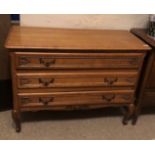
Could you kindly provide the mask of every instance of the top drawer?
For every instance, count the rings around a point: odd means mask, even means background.
[[[36,53],[16,52],[14,56],[15,56],[15,60],[17,70],[18,69],[94,69],[101,69],[120,68],[133,68],[135,69],[140,67],[143,61],[144,55],[144,53],[40,53]]]

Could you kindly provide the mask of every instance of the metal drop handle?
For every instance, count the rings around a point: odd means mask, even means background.
[[[51,58],[40,58],[40,64],[42,64],[46,67],[50,67],[53,63],[54,65],[56,60]]]
[[[54,80],[53,78],[49,79],[47,79],[39,78],[39,83],[43,84],[46,88],[48,86],[55,81]]]
[[[53,102],[54,98],[52,97],[40,97],[39,100],[39,102],[44,103],[42,104],[47,105],[51,102]]]
[[[105,82],[109,85],[113,85],[114,83],[118,81],[118,78],[114,77],[106,77],[108,78],[104,78],[104,82]]]
[[[103,95],[102,98],[102,99],[108,101],[106,102],[110,102],[115,99],[116,95],[115,97],[115,94],[105,94],[107,95]]]

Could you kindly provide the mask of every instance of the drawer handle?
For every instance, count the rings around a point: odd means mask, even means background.
[[[108,85],[112,85],[119,80],[117,79],[119,78],[112,77],[108,77],[110,78],[104,78],[104,83],[105,81]]]
[[[42,64],[46,67],[50,67],[50,65],[55,64],[56,59],[55,61],[55,59],[47,58],[40,58],[40,64]]]
[[[26,85],[32,82],[30,80],[25,78],[21,78],[20,80],[20,84],[21,86]]]
[[[39,100],[39,102],[44,103],[42,104],[47,105],[51,102],[53,102],[54,98],[52,97],[40,97]]]
[[[116,95],[115,97],[115,94],[105,94],[107,95],[103,95],[102,98],[102,99],[108,101],[106,102],[110,102],[115,99]]]
[[[21,100],[21,104],[27,104],[31,102],[31,99],[28,97],[22,97]]]
[[[131,95],[127,94],[123,94],[122,97],[123,99],[129,101],[131,99]]]
[[[54,82],[54,79],[45,79],[39,78],[39,83],[44,85],[46,87],[50,85],[50,84]]]
[[[30,62],[29,58],[25,57],[20,57],[19,60],[19,64],[22,65],[27,65],[29,62],[30,64]]]

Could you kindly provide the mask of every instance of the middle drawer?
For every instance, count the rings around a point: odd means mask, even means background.
[[[128,86],[132,87],[136,85],[136,83],[138,75],[137,71],[89,71],[63,71],[59,72],[53,71],[49,71],[51,72],[26,72],[28,73],[22,72],[18,72],[16,76],[17,76],[17,84],[18,88],[50,88],[55,87],[59,88],[74,87],[90,87],[94,86],[101,87],[106,86],[104,87],[113,86]]]

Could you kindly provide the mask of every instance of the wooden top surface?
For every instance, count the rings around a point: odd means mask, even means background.
[[[35,49],[65,49],[86,50],[147,50],[151,48],[135,36],[128,31],[124,30],[92,30],[84,29],[86,30],[76,29],[68,29],[48,28],[28,27],[12,26],[12,27],[9,33],[5,46],[7,48],[12,49],[16,48],[17,49],[30,49],[28,48]]]
[[[155,47],[155,39],[154,39],[147,34],[147,30],[145,29],[135,28],[130,31],[140,38],[146,42],[153,47]]]

